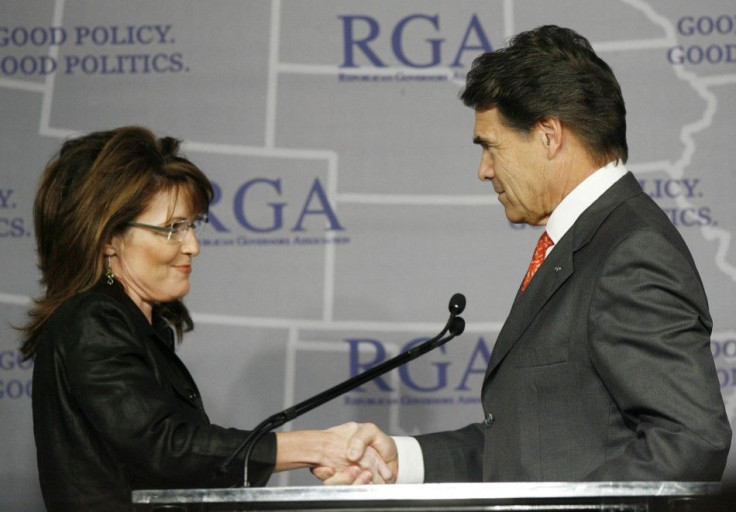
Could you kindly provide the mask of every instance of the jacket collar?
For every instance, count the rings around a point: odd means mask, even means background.
[[[109,286],[104,278],[96,284],[92,291],[97,293],[101,293],[113,299],[121,304],[129,314],[129,316],[135,323],[138,328],[143,330],[150,337],[156,338],[172,351],[174,350],[175,342],[173,330],[166,320],[156,313],[155,308],[153,314],[153,324],[149,323],[147,318],[126,292],[122,284],[116,279]]]

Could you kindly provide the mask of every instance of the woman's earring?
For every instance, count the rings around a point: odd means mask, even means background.
[[[107,285],[112,285],[114,282],[114,278],[115,278],[114,274],[112,270],[111,261],[111,257],[109,256],[107,257],[106,274],[105,272],[106,281]]]

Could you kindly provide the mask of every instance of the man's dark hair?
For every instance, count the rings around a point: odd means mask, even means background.
[[[626,163],[628,156],[626,137],[625,105],[620,87],[610,67],[596,55],[588,40],[573,30],[552,25],[546,25],[514,36],[507,47],[484,54],[475,59],[468,74],[466,88],[460,96],[465,105],[478,110],[497,107],[506,125],[522,133],[529,133],[536,123],[546,118],[555,117],[578,136],[595,162],[601,165],[617,158]]]

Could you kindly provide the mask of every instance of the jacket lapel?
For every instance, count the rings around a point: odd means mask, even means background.
[[[555,244],[554,248],[537,272],[527,289],[522,293],[518,292],[509,314],[499,334],[491,355],[484,382],[489,378],[514,345],[527,329],[543,306],[552,298],[557,291],[574,273],[573,257],[576,252],[589,243],[593,236],[610,212],[625,200],[643,192],[633,175],[629,172],[608,190],[587,209],[581,215],[560,241]]]
[[[507,353],[528,327],[541,308],[554,294],[557,290],[573,273],[572,244],[572,237],[565,235],[555,246],[535,275],[530,284],[524,292],[518,292],[509,314],[497,338],[486,373],[486,379],[504,358]]]

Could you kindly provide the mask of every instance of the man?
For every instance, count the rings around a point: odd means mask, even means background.
[[[491,355],[481,392],[485,421],[456,431],[392,439],[371,424],[355,425],[349,457],[357,458],[369,444],[379,451],[402,482],[479,481],[515,481],[720,480],[732,438],[709,345],[712,324],[702,283],[684,240],[658,206],[643,192],[634,176],[623,167],[627,159],[625,108],[619,85],[608,65],[597,57],[588,41],[574,31],[554,26],[545,26],[517,35],[506,48],[478,57],[470,70],[462,100],[475,110],[474,142],[481,147],[480,180],[490,181],[510,222],[547,226]],[[353,475],[320,468],[313,472],[330,483],[348,483]]]

